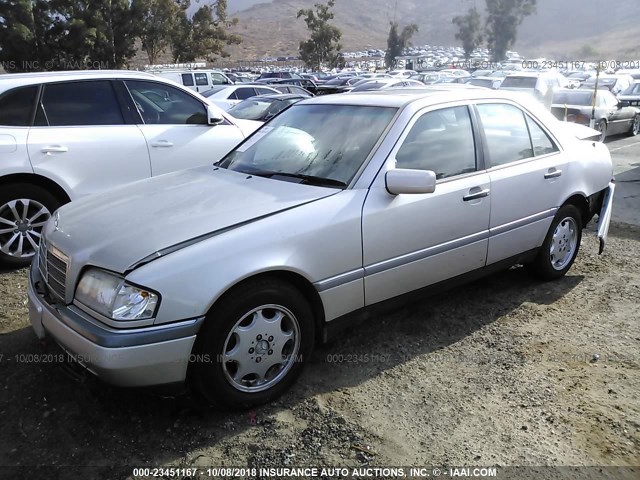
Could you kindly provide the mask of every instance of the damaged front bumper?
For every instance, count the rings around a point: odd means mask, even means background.
[[[597,236],[599,241],[599,254],[602,254],[606,245],[609,228],[611,220],[613,204],[613,200],[615,189],[615,184],[613,180],[605,190],[601,209],[599,213]]]

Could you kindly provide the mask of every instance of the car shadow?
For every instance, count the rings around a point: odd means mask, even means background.
[[[528,302],[544,306],[553,304],[581,283],[583,276],[569,275],[555,282],[541,283],[530,278],[523,268],[513,268],[439,295],[426,298],[385,314],[370,318],[367,322],[349,330],[330,344],[318,346],[300,380],[279,400],[250,412],[224,412],[205,406],[187,393],[159,390],[114,388],[93,378],[72,376],[58,363],[58,347],[40,345],[30,327],[0,335],[0,399],[0,411],[3,419],[0,437],[0,465],[30,465],[111,466],[120,474],[131,475],[130,466],[180,464],[193,451],[216,445],[250,428],[268,428],[257,424],[256,419],[264,419],[293,408],[318,395],[361,384],[399,365],[451,345],[490,325]],[[101,473],[86,470],[84,478],[100,478]],[[364,359],[357,363],[350,362],[349,358]]]

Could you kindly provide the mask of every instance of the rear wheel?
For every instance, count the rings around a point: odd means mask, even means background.
[[[3,186],[0,195],[0,264],[6,267],[15,268],[27,266],[31,261],[38,248],[41,234],[45,224],[61,203],[55,196],[41,187],[29,184],[14,184],[7,186]]]
[[[283,393],[290,387],[302,370],[304,362],[309,358],[314,344],[314,323],[312,311],[303,295],[290,284],[274,279],[266,278],[252,281],[229,293],[210,313],[197,338],[190,368],[190,378],[196,390],[210,402],[218,406],[231,409],[248,408],[270,401]]]
[[[556,214],[545,239],[536,258],[528,267],[532,274],[542,280],[553,280],[564,276],[571,267],[577,256],[581,240],[582,230],[581,213],[575,205],[564,205]]]

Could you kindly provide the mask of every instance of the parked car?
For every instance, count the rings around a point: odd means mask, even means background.
[[[600,140],[604,141],[607,136],[626,133],[634,136],[640,134],[640,108],[625,106],[610,92],[604,89],[598,90],[595,99],[595,110],[593,109],[594,99],[594,90],[581,89],[572,90],[564,89],[554,93],[552,108],[552,112],[558,119],[585,125],[590,125],[593,110],[597,130],[601,132]]]
[[[282,93],[288,93],[305,97],[313,97],[314,95],[313,93],[300,86],[291,84],[278,82],[274,84],[270,84],[271,88],[272,88]]]
[[[493,89],[498,89],[502,83],[503,79],[502,78],[488,77],[476,76],[478,77],[473,77],[466,82],[467,85],[471,85],[475,86],[488,88]]]
[[[349,76],[347,77],[341,77],[335,78],[324,83],[319,85],[316,90],[316,95],[322,95],[339,93],[343,93],[349,91],[353,85],[361,80],[358,76]]]
[[[202,93],[203,96],[223,110],[228,110],[242,101],[255,96],[260,95],[281,93],[279,91],[266,85],[255,85],[239,84],[231,86],[217,86]]]
[[[365,79],[355,84],[350,91],[353,92],[367,91],[380,90],[384,90],[392,88],[399,88],[411,86],[424,86],[423,83],[416,80],[397,78],[381,78]]]
[[[111,189],[122,184],[180,169],[209,164],[221,158],[259,125],[252,122],[234,120],[193,91],[148,73],[120,71],[61,72],[0,75],[0,264],[15,266],[27,266],[35,252],[44,223],[60,205],[89,194]]]
[[[557,72],[549,71],[551,72],[520,72],[507,75],[504,79],[500,86],[500,90],[515,91],[527,93],[531,95],[546,106],[549,109],[551,105],[554,91],[568,86],[568,82],[564,76]]]
[[[618,99],[622,102],[623,106],[629,106],[640,107],[640,81],[636,81],[631,85],[618,95]]]
[[[171,80],[195,91],[201,93],[217,85],[232,85],[234,83],[227,75],[220,71],[214,70],[168,70],[164,71],[151,71],[154,75]]]
[[[263,95],[250,98],[243,101],[231,108],[227,113],[235,118],[265,122],[269,120],[293,104],[306,98],[311,98],[307,95],[287,94],[272,94],[268,95]]]
[[[629,75],[600,75],[597,81],[598,89],[606,89],[615,95],[620,93],[625,90],[634,83],[634,79]],[[596,77],[591,77],[583,82],[580,87],[586,89],[593,90],[596,85]]]
[[[265,125],[215,165],[161,176],[63,206],[45,226],[40,252],[32,265],[28,284],[29,316],[38,338],[52,338],[96,376],[120,386],[144,386],[187,381],[209,401],[230,408],[246,408],[269,401],[289,388],[309,358],[316,340],[325,340],[366,313],[436,289],[521,263],[542,280],[560,279],[571,267],[580,248],[582,229],[599,211],[598,234],[602,249],[606,243],[613,193],[611,157],[606,145],[578,139],[594,133],[587,127],[559,122],[537,102],[478,88],[412,94],[409,90],[325,96],[299,101]]]
[[[282,71],[276,72],[264,72],[259,76],[257,80],[269,79],[273,78],[294,79],[298,79],[303,77],[295,73]]]

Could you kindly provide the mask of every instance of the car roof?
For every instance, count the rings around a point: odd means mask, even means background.
[[[511,100],[522,101],[523,97],[516,94],[478,87],[459,85],[463,88],[431,87],[427,86],[421,87],[407,87],[400,89],[392,89],[361,92],[353,92],[315,97],[304,100],[300,104],[326,104],[389,107],[401,108],[412,103],[421,101],[427,104],[436,104],[447,102],[488,99]]]
[[[14,86],[24,86],[43,83],[92,79],[136,78],[140,79],[157,78],[159,77],[146,72],[122,70],[82,70],[80,71],[66,71],[46,72],[20,73],[0,74],[0,89],[5,90]]]

